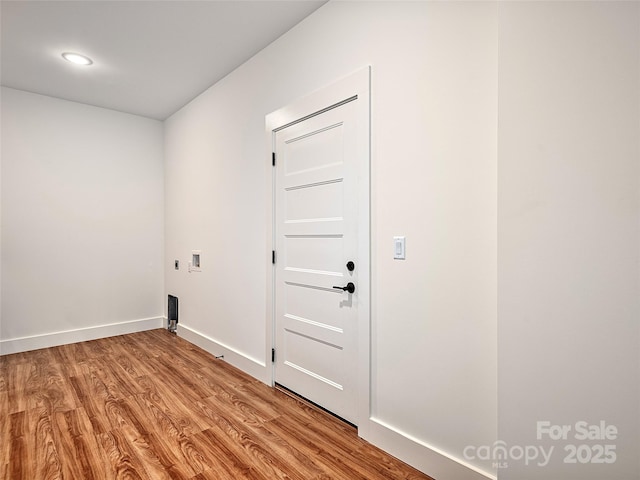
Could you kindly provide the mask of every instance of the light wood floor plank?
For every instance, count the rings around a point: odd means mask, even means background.
[[[239,479],[338,480],[429,480],[426,476],[359,438],[356,429],[309,404],[266,385],[165,330],[149,331],[0,357],[0,480],[100,479],[163,480],[235,480]]]
[[[96,478],[113,479],[114,475],[110,468],[105,455],[99,446],[90,420],[84,409],[81,407],[75,410],[64,412],[55,412],[52,423],[56,449],[61,461],[64,478]]]

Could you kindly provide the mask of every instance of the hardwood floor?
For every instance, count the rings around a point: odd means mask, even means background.
[[[322,480],[327,479],[430,479],[423,474],[358,438],[354,428],[313,407],[267,386],[178,337],[161,329],[0,357],[0,478],[8,480],[89,479],[278,479]]]

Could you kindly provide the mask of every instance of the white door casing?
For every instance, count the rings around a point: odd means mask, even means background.
[[[277,257],[267,287],[272,331],[271,341],[275,349],[272,380],[311,400],[356,425],[363,425],[369,416],[369,346],[370,342],[369,307],[369,72],[367,68],[274,113],[267,117],[267,129],[276,158],[271,185],[273,199],[271,243]],[[350,282],[356,287],[353,293],[333,288],[347,286]],[[349,260],[356,264],[352,272],[346,267]]]

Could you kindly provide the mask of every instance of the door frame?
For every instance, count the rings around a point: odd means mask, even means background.
[[[338,106],[348,99],[357,96],[356,109],[358,156],[357,160],[358,182],[357,192],[358,210],[358,239],[357,243],[359,263],[358,297],[357,386],[357,416],[358,432],[360,436],[365,436],[368,429],[371,407],[370,393],[371,349],[371,196],[370,180],[371,176],[371,67],[367,66],[335,82],[289,104],[267,115],[265,119],[265,149],[267,153],[266,188],[266,206],[267,210],[266,235],[266,336],[265,353],[267,376],[267,383],[274,387],[275,381],[275,364],[271,362],[271,352],[275,345],[275,266],[272,262],[272,252],[275,248],[275,170],[272,164],[272,152],[275,152],[275,132],[300,121]]]

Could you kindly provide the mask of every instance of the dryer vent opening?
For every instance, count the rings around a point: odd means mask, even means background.
[[[168,310],[167,308],[168,316],[168,331],[174,333],[175,333],[177,329],[178,317],[178,297],[173,296],[168,294]]]

